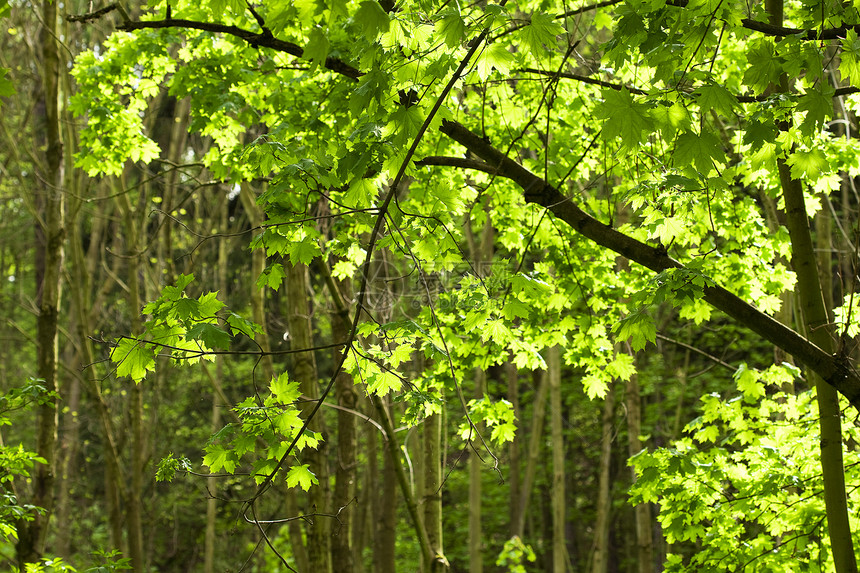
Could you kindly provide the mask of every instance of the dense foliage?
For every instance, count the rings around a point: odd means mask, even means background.
[[[0,424],[11,423],[0,444],[2,556],[24,568],[51,554],[74,563],[166,571],[234,569],[340,571],[446,570],[803,571],[855,572],[858,374],[855,370],[857,209],[860,12],[852,3],[771,1],[758,6],[724,0],[615,0],[576,6],[558,2],[296,1],[178,0],[136,5],[67,5],[61,32],[56,5],[46,0],[38,19],[24,6],[3,1],[4,51],[41,45],[32,62],[0,59],[4,180],[0,180],[2,307],[9,317],[0,337],[33,341],[19,356],[0,348]],[[13,410],[32,402],[38,423],[35,434]],[[33,241],[13,240],[36,221]]]

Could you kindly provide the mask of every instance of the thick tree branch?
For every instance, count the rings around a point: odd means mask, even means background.
[[[504,154],[457,122],[444,121],[440,130],[475,155],[485,161],[488,167],[500,176],[510,179],[523,188],[525,201],[543,206],[586,238],[624,257],[656,272],[674,268],[684,268],[682,264],[672,258],[663,250],[653,247],[619,232],[587,214],[557,189]],[[830,355],[790,328],[782,324],[721,286],[704,288],[704,299],[713,306],[788,353],[814,371],[850,401],[856,407],[860,408],[860,377],[843,357]]]
[[[532,68],[525,68],[517,71],[524,73],[532,73],[552,77],[556,77],[578,81],[589,84],[613,89],[619,91],[625,87],[631,94],[642,95],[648,95],[649,91],[619,83],[601,80],[587,76],[572,73],[551,71]],[[735,96],[739,103],[750,103],[766,101],[770,96],[766,95],[750,96],[736,95]],[[837,97],[850,94],[857,93],[860,89],[853,86],[837,88],[832,97]],[[699,88],[692,87],[687,91],[692,94],[696,94]]]
[[[741,20],[741,24],[744,28],[762,33],[769,36],[779,37],[798,36],[802,39],[811,41],[816,40],[824,40],[843,39],[848,30],[853,30],[860,34],[860,25],[851,25],[847,24],[836,28],[820,29],[804,29],[790,28],[766,22],[746,18]],[[667,0],[666,5],[683,8],[688,5],[689,0]]]
[[[751,19],[742,19],[741,22],[743,27],[750,30],[757,31],[769,36],[780,37],[794,36],[797,35],[800,39],[812,41],[819,40],[826,40],[843,39],[848,30],[853,30],[860,34],[860,25],[846,25],[836,28],[822,29],[801,29],[782,27]]]
[[[260,33],[250,31],[236,26],[181,19],[167,19],[152,21],[128,21],[116,27],[120,30],[131,31],[146,29],[175,28],[194,29],[198,30],[231,35],[240,39],[257,48],[264,47],[302,58],[304,51],[302,47],[294,43],[275,38],[266,30]],[[336,73],[355,79],[363,75],[358,69],[338,59],[329,57],[325,59],[324,67]]]

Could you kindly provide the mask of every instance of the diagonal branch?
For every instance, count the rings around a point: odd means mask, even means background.
[[[117,29],[125,31],[132,31],[144,29],[176,28],[193,29],[230,35],[243,40],[255,48],[265,47],[301,58],[304,57],[304,49],[297,44],[275,38],[267,29],[259,33],[246,30],[237,26],[170,18],[165,20],[145,21],[130,21],[120,24]],[[364,74],[354,67],[336,58],[327,57],[323,66],[331,71],[353,79],[358,78]]]
[[[524,73],[531,73],[551,77],[556,77],[573,80],[589,84],[612,89],[618,91],[625,89],[632,94],[641,95],[648,95],[649,91],[619,83],[601,80],[588,76],[573,73],[561,72],[531,68],[524,68],[517,71]],[[765,101],[773,95],[770,94],[764,94],[755,96],[734,95],[738,102],[743,103],[752,103]],[[849,86],[836,89],[832,97],[837,97],[857,93],[860,89],[853,86]],[[700,87],[691,87],[685,92],[696,95]]]
[[[674,268],[684,268],[682,264],[669,256],[664,250],[653,247],[626,235],[590,216],[557,189],[510,158],[459,123],[445,120],[439,129],[485,162],[490,170],[517,183],[523,189],[525,201],[543,206],[586,238],[624,257],[656,272]],[[785,351],[814,371],[844,396],[856,407],[860,407],[860,378],[844,357],[829,354],[792,329],[782,324],[722,287],[714,286],[704,288],[704,299],[714,307],[735,319],[739,323]]]

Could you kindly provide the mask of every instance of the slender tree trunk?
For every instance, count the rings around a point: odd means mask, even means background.
[[[42,4],[42,94],[45,112],[45,156],[44,193],[41,199],[41,220],[37,227],[37,291],[36,299],[39,310],[37,321],[37,374],[48,392],[57,392],[58,325],[65,237],[64,222],[63,165],[63,146],[60,122],[60,49],[58,41],[58,2],[45,0]],[[49,521],[54,507],[55,455],[58,427],[58,411],[56,397],[49,397],[37,410],[36,453],[46,461],[35,466],[32,477],[33,489],[31,504],[45,509],[45,514],[36,514],[31,522],[18,522],[16,550],[19,567],[23,570],[24,564],[38,561],[44,551]]]
[[[523,538],[525,527],[525,519],[528,509],[531,492],[534,482],[536,470],[539,464],[545,412],[548,384],[546,373],[538,373],[536,377],[538,386],[532,410],[532,424],[525,464],[525,474],[523,479],[518,512],[518,520],[515,525],[513,534]]]
[[[347,372],[340,371],[335,381],[335,397],[340,408],[337,412],[337,461],[335,473],[335,488],[333,498],[333,506],[340,517],[340,522],[332,537],[332,562],[334,571],[354,571],[353,538],[353,523],[357,513],[352,506],[355,495],[356,465],[356,438],[355,415],[348,410],[354,411],[357,404],[357,396],[353,379]],[[335,282],[327,264],[321,261],[320,265],[334,304],[334,310],[331,314],[333,339],[343,342],[347,341],[351,327],[348,308],[345,301],[352,299],[351,286],[348,281]],[[340,359],[343,350],[339,348],[334,351],[333,358],[336,365]]]
[[[520,450],[522,446],[521,431],[518,431],[509,445],[509,492],[510,522],[511,526],[510,535],[516,535],[515,528],[520,519],[520,501],[521,491],[520,468]],[[519,402],[518,374],[517,367],[512,361],[508,361],[504,366],[508,386],[507,395],[517,420],[522,420]]]
[[[429,562],[425,560],[424,565],[424,572],[434,573],[448,571],[449,566],[443,550],[442,497],[441,491],[442,483],[441,449],[442,429],[442,413],[430,415],[426,418],[424,424],[424,454],[423,458],[424,492],[424,526],[426,530],[431,552]]]
[[[382,477],[382,486],[379,492],[379,518],[377,530],[377,539],[374,545],[374,555],[375,571],[379,573],[395,573],[396,569],[395,551],[397,518],[397,505],[398,497],[395,493],[398,487],[398,480],[395,466],[400,463],[399,458],[391,455],[392,448],[387,447],[389,437],[386,433],[386,442],[385,446],[390,455],[384,455]],[[379,407],[386,410],[390,407],[385,401],[379,400]]]
[[[799,307],[809,340],[827,353],[832,354],[836,351],[831,317],[824,298],[831,298],[830,289],[823,291],[822,277],[828,277],[824,283],[829,286],[830,263],[829,251],[823,262],[828,266],[818,269],[812,241],[802,182],[792,177],[790,169],[784,159],[777,160],[792,250],[792,267],[797,276],[797,291],[799,295]],[[837,573],[857,573],[857,566],[848,514],[844,475],[841,417],[838,392],[811,370],[807,369],[808,378],[815,387],[819,411],[821,463],[824,485],[824,497],[832,555]],[[783,0],[766,0],[766,6],[771,25],[783,25]],[[784,74],[776,91],[788,92],[788,78]]]
[[[75,480],[78,467],[78,447],[80,440],[80,406],[81,382],[78,376],[71,376],[68,380],[68,388],[62,393],[65,398],[65,405],[62,418],[60,436],[58,477],[59,483],[55,513],[57,522],[63,526],[57,528],[54,544],[54,554],[67,559],[71,556],[70,546],[71,540],[71,529],[68,525],[72,518],[72,500],[70,496],[71,485]],[[80,355],[69,348],[67,353],[73,356]],[[65,358],[66,364],[72,364],[74,360],[70,357]]]
[[[553,537],[552,541],[553,567],[554,573],[564,573],[566,569],[567,558],[565,529],[566,525],[565,467],[565,450],[563,434],[563,407],[561,389],[561,371],[560,350],[557,345],[548,350],[547,357],[547,381],[549,386],[551,422],[552,464],[553,470],[551,496]]]
[[[821,435],[820,445],[822,470],[824,482],[824,497],[832,552],[837,573],[856,573],[857,567],[848,515],[844,476],[841,416],[838,393],[833,387],[825,383],[811,370],[807,370],[808,377],[815,386],[819,411]],[[784,194],[789,232],[792,244],[792,265],[797,277],[797,285],[800,298],[800,307],[806,326],[807,334],[812,342],[827,352],[833,353],[836,348],[832,336],[831,319],[829,319],[811,238],[801,182],[791,178],[790,168],[781,160],[779,168]],[[821,270],[823,274],[830,271],[829,266]]]
[[[604,408],[602,420],[602,446],[601,451],[599,485],[597,496],[597,517],[594,536],[594,552],[592,573],[607,573],[609,556],[609,540],[611,505],[610,484],[610,475],[611,451],[613,432],[614,402],[614,394],[610,386],[604,399]]]
[[[145,451],[143,421],[143,389],[139,383],[134,383],[129,390],[132,443],[132,452],[130,468],[131,482],[126,507],[126,516],[130,557],[135,572],[145,572],[142,523],[143,481],[145,458]],[[139,259],[133,255],[129,259],[128,279],[129,293],[129,304],[133,332],[140,333],[142,328],[139,314],[141,310],[139,276]],[[132,240],[130,251],[136,251],[139,244],[138,240]],[[131,238],[137,239],[137,233],[132,231]],[[131,212],[128,204],[127,214]],[[130,224],[130,216],[126,221]],[[127,200],[127,194],[122,196]]]
[[[470,451],[469,460],[469,539],[469,553],[470,573],[483,573],[483,557],[482,553],[483,541],[481,524],[482,498],[482,462],[475,451]],[[478,400],[483,399],[486,375],[482,369],[476,369],[473,376],[474,384],[474,392],[473,397]],[[475,437],[472,446],[473,450],[480,447],[480,441]],[[482,433],[483,429],[480,424],[477,431]]]
[[[214,567],[215,551],[217,542],[216,534],[218,478],[207,478],[207,486],[208,496],[206,510],[206,521],[204,543],[204,573],[214,573]],[[213,396],[211,420],[211,427],[213,433],[220,429],[220,414],[221,402],[217,396]],[[223,368],[223,359],[219,355],[216,359],[216,377],[222,380]]]
[[[385,449],[387,456],[392,462],[393,472],[401,492],[419,544],[424,571],[433,571],[433,567],[447,568],[447,561],[443,554],[434,552],[434,547],[425,524],[426,520],[427,503],[425,500],[425,515],[423,519],[419,512],[419,507],[400,459],[401,455],[400,447],[397,441],[390,415],[382,400],[375,396],[370,396],[376,410],[386,438],[385,443]],[[387,496],[393,497],[390,489]],[[440,517],[441,521],[441,498],[440,501]]]
[[[255,341],[263,352],[270,352],[270,344],[266,317],[265,300],[265,292],[256,286],[256,280],[262,273],[266,265],[266,256],[265,249],[259,248],[253,251],[251,255],[251,276],[254,280],[251,284],[250,296],[251,300],[252,316],[255,323],[261,326],[261,331],[255,337]],[[253,192],[248,184],[243,182],[240,186],[240,200],[252,227],[257,230],[263,223],[263,214],[261,208],[256,204],[256,200]],[[268,383],[274,376],[274,367],[271,355],[265,354],[261,360],[263,378]]]
[[[634,510],[635,518],[638,573],[654,573],[655,567],[653,544],[651,510],[650,504],[642,503],[635,506]],[[640,452],[643,446],[640,439],[641,431],[641,402],[638,383],[638,378],[635,374],[627,383],[626,394],[628,445],[628,455],[632,457]],[[628,351],[635,360],[635,353],[628,347]],[[635,469],[631,476],[634,483],[636,479]]]
[[[112,417],[102,394],[96,366],[95,354],[90,337],[93,333],[89,310],[91,305],[89,277],[94,276],[95,257],[85,257],[82,248],[82,238],[79,232],[80,221],[76,221],[70,228],[70,253],[71,257],[69,289],[75,314],[76,332],[81,349],[81,363],[86,366],[83,372],[84,386],[88,398],[94,406],[99,420],[102,443],[102,452],[105,462],[104,470],[105,498],[110,536],[110,547],[119,550],[123,548],[123,528],[121,510],[121,499],[125,496],[124,485]],[[101,233],[94,229],[95,233],[91,235],[91,253],[96,253],[101,242],[100,237]]]
[[[207,478],[207,489],[208,493],[204,545],[204,573],[215,573],[214,565],[217,541],[216,537],[218,478]],[[221,238],[218,243],[217,287],[219,292],[227,293],[228,244],[226,238]],[[213,434],[220,429],[221,421],[221,408],[230,408],[229,404],[222,400],[219,392],[213,392],[211,426]],[[219,229],[226,229],[228,225],[228,202],[225,195],[219,207]],[[220,381],[224,379],[224,358],[220,355],[215,358],[215,380]],[[175,133],[171,139],[175,141]]]
[[[310,318],[310,310],[308,268],[304,265],[296,265],[287,269],[286,292],[289,307],[288,312],[289,329],[292,348],[296,350],[313,348],[313,337]],[[328,573],[332,571],[331,556],[331,526],[330,517],[312,517],[307,523],[307,548],[309,569],[315,573]],[[305,449],[301,454],[302,459],[310,464],[310,468],[320,483],[309,490],[308,497],[312,512],[328,513],[330,509],[330,491],[325,442],[321,442],[317,450]],[[303,417],[307,417],[314,406],[314,401],[319,398],[319,384],[316,363],[313,351],[294,353],[294,377],[299,381],[302,394],[309,400],[302,404]],[[318,414],[309,424],[308,429],[325,435],[322,416]]]

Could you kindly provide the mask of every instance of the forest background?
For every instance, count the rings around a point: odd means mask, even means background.
[[[240,0],[104,3],[0,0],[0,341],[0,568],[27,571],[569,571],[650,573],[660,571],[857,571],[860,373],[856,372],[859,132],[860,4],[827,0],[614,0],[578,5],[550,0],[509,3],[349,0],[246,3]]]

